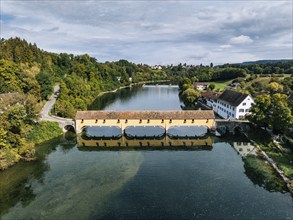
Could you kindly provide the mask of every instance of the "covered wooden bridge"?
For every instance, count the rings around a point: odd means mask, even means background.
[[[115,126],[121,128],[122,132],[124,132],[125,128],[129,126],[159,126],[163,127],[167,131],[170,127],[175,126],[205,126],[210,129],[214,129],[216,125],[214,112],[211,110],[190,110],[186,111],[78,111],[76,115],[75,122],[75,128],[77,134],[81,133],[83,128],[89,126]]]

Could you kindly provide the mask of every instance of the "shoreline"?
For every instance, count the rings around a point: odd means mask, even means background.
[[[126,86],[122,86],[116,89],[108,91],[102,92],[99,93],[97,97],[99,97],[105,94],[110,93],[114,93],[118,91],[119,90],[127,88],[131,88],[133,86],[149,83],[157,83],[170,82],[170,80],[156,80],[154,81],[144,81],[136,83],[131,83],[130,85]]]
[[[283,171],[282,170],[278,168],[277,164],[273,159],[269,157],[265,151],[261,149],[261,147],[244,132],[243,133],[248,140],[253,143],[253,144],[259,151],[265,159],[276,172],[279,176],[285,183],[287,187],[287,188],[293,197],[293,187],[292,187],[290,182],[291,180],[285,176]],[[271,142],[274,144],[276,144],[273,141]]]

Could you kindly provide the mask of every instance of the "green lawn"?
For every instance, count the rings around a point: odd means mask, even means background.
[[[228,87],[228,85],[232,83],[233,79],[232,80],[224,81],[209,82],[208,81],[209,85],[211,83],[215,84],[215,91],[216,89],[223,90]]]

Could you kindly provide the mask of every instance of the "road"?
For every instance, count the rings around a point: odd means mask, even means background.
[[[53,107],[55,103],[59,93],[60,87],[60,85],[56,85],[54,88],[54,92],[50,97],[49,99],[43,107],[40,113],[41,117],[40,116],[40,121],[53,121],[58,122],[59,125],[63,130],[66,125],[74,125],[74,123],[73,119],[59,117],[50,115],[51,110]]]

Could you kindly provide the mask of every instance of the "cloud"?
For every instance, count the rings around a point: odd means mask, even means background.
[[[155,64],[157,63],[164,64],[184,62],[191,62],[195,64],[207,62],[219,63],[236,62],[243,57],[243,62],[247,58],[275,59],[280,58],[292,58],[292,1],[286,1],[169,1],[93,1],[5,1],[1,2],[1,14],[6,14],[6,19],[1,19],[1,37],[9,37],[18,36],[31,42],[35,42],[40,47],[46,50],[57,52],[65,52],[77,54],[87,53],[95,57],[100,61],[124,59],[139,63]]]
[[[220,48],[227,49],[232,47],[232,45],[228,44],[224,44],[226,45],[220,45]]]
[[[233,37],[231,38],[230,41],[231,44],[249,44],[253,42],[253,41],[249,36],[239,35],[241,36]]]

